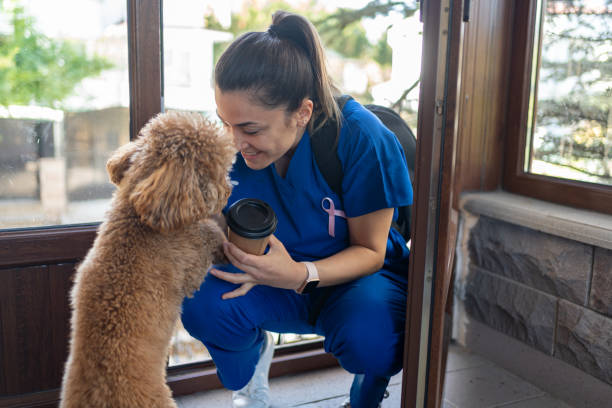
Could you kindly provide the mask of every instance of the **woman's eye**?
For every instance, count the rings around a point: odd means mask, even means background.
[[[254,135],[258,133],[258,130],[246,131],[245,129],[244,133],[248,135]]]

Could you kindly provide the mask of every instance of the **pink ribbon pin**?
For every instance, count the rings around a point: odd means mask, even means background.
[[[340,210],[336,210],[333,200],[329,197],[325,197],[322,201],[321,205],[324,211],[328,214],[329,218],[328,225],[328,231],[330,236],[335,237],[335,217],[338,216],[346,218],[344,211]],[[328,202],[328,208],[324,205]]]

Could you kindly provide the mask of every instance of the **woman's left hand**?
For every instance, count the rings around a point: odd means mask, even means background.
[[[224,253],[232,264],[245,273],[234,273],[226,272],[211,268],[210,273],[220,279],[240,285],[237,289],[222,295],[223,300],[242,296],[249,292],[252,287],[259,284],[288,289],[296,289],[303,283],[307,276],[307,271],[304,265],[293,260],[283,245],[275,236],[271,234],[269,244],[269,250],[266,254],[259,256],[246,253],[230,242],[224,242]]]

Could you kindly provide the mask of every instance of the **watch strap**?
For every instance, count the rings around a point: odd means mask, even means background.
[[[296,291],[298,293],[304,293],[304,289],[308,286],[309,283],[314,282],[318,283],[319,279],[319,276],[318,271],[316,267],[312,262],[305,261],[303,262],[302,262],[306,267],[308,274],[306,279],[303,283]]]

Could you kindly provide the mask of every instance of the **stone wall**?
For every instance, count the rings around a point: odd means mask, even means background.
[[[513,337],[554,358],[562,360],[607,383],[612,385],[612,250],[579,242],[485,216],[480,215],[465,234],[464,251],[466,269],[462,272],[460,293],[466,313],[471,317],[501,332]]]

